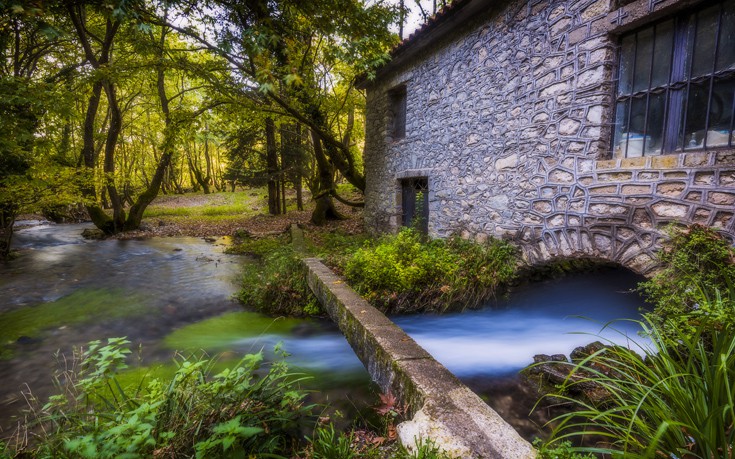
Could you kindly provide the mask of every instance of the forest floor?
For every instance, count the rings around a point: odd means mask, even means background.
[[[232,236],[238,234],[246,234],[254,237],[277,234],[287,231],[291,224],[296,223],[307,231],[320,232],[329,232],[338,231],[348,234],[357,234],[363,232],[362,208],[349,207],[335,201],[340,212],[347,218],[344,220],[328,222],[324,227],[317,227],[310,222],[311,215],[314,205],[306,191],[304,195],[304,210],[298,212],[294,193],[287,191],[287,213],[275,216],[268,214],[267,194],[264,188],[255,188],[233,192],[223,192],[206,194],[198,193],[159,196],[146,210],[141,230],[120,234],[117,238],[128,239],[146,237],[165,237],[178,236],[209,237]],[[346,194],[347,198],[353,201],[359,201],[361,196]]]

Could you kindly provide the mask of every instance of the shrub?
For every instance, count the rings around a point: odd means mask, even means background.
[[[578,378],[570,377],[555,396],[568,401],[579,409],[562,415],[551,421],[559,423],[553,433],[555,443],[592,434],[606,440],[593,447],[574,448],[579,451],[608,454],[614,457],[639,458],[665,457],[696,458],[730,457],[735,440],[735,327],[727,326],[715,330],[700,325],[693,333],[669,324],[664,333],[660,322],[642,321],[643,332],[651,339],[651,345],[645,347],[645,358],[626,348],[617,346],[601,349],[571,368],[571,375],[579,374]],[[568,385],[597,384],[609,394],[603,403],[596,404],[568,397]],[[605,368],[618,370],[611,373]]]
[[[493,239],[484,245],[463,240],[457,237],[447,240],[438,239],[425,242],[420,234],[412,229],[404,229],[396,235],[384,237],[379,243],[373,246],[368,245],[356,251],[346,264],[345,275],[356,289],[379,307],[388,312],[408,312],[420,310],[434,310],[459,309],[477,306],[494,295],[502,285],[512,280],[515,275],[517,262],[514,248],[509,243]]]
[[[693,225],[684,230],[671,228],[669,231],[671,238],[666,247],[658,254],[662,269],[649,280],[640,284],[639,288],[654,306],[653,314],[649,318],[662,323],[673,320],[676,327],[687,326],[676,317],[694,312],[694,316],[687,316],[696,322],[705,321],[716,324],[723,320],[730,324],[735,324],[733,313],[735,305],[729,298],[735,298],[729,291],[735,289],[735,251],[726,239],[713,229],[698,225]],[[717,301],[718,296],[722,296],[721,301]]]
[[[304,269],[300,258],[288,244],[275,247],[268,253],[263,256],[261,261],[257,263],[249,263],[245,265],[242,283],[242,289],[238,295],[238,299],[244,304],[252,307],[261,312],[269,314],[292,316],[306,316],[318,314],[320,310],[319,303],[307,285]]]
[[[114,458],[127,457],[232,457],[291,455],[298,448],[302,423],[311,422],[312,407],[302,403],[306,394],[297,387],[298,379],[289,374],[284,362],[275,362],[264,372],[261,353],[247,355],[233,367],[214,375],[210,373],[212,361],[200,358],[181,359],[177,372],[171,381],[153,379],[144,387],[122,387],[114,375],[124,367],[129,342],[122,338],[110,338],[107,343],[91,342],[87,350],[76,354],[79,363],[58,377],[59,393],[34,414],[42,433],[36,445],[17,443],[11,452],[36,457]]]

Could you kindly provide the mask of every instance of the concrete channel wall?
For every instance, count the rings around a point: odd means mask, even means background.
[[[317,259],[309,258],[304,260],[309,286],[330,316],[339,327],[373,379],[385,393],[391,392],[406,407],[412,419],[401,423],[397,429],[401,443],[409,448],[421,440],[430,439],[452,456],[460,458],[535,458],[535,449],[493,410],[393,322],[363,299],[339,277]]]

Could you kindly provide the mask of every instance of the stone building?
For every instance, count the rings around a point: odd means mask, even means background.
[[[457,0],[394,50],[392,60],[367,82],[366,193],[366,226],[375,231],[395,230],[402,225],[418,224],[436,238],[455,233],[482,241],[490,236],[518,239],[531,262],[566,256],[591,257],[614,261],[643,274],[653,268],[653,256],[665,226],[672,222],[705,224],[735,238],[735,140],[733,133],[735,102],[735,1],[645,0]]]

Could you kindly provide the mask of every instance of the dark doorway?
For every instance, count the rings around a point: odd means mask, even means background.
[[[415,178],[405,179],[401,181],[402,195],[402,222],[403,226],[414,228],[424,234],[428,234],[429,205],[428,186],[428,180],[425,176],[421,178]]]

